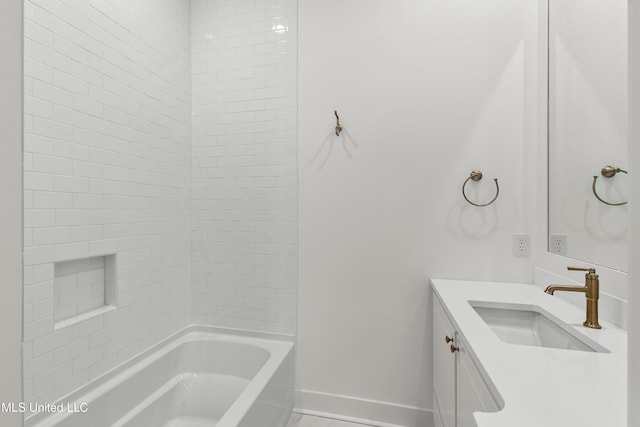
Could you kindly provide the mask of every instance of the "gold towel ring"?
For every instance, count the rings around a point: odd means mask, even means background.
[[[614,177],[618,173],[622,172],[623,173],[628,174],[628,172],[619,168],[618,168],[609,165],[602,168],[601,173],[603,177],[609,178]],[[601,202],[607,205],[612,206],[619,206],[627,204],[628,202],[613,203],[603,200],[597,193],[596,188],[596,184],[598,176],[596,174],[593,178],[592,189],[594,196]]]
[[[494,178],[496,189],[496,193],[494,197],[488,202],[484,204],[478,204],[473,202],[469,200],[465,193],[465,187],[468,181],[470,180],[474,181],[478,181],[482,179],[482,172],[478,170],[475,170],[470,173],[470,175],[464,182],[462,186],[462,193],[465,200],[472,205],[479,207],[482,207],[490,205],[495,202],[498,197],[499,193],[499,187],[497,178]]]

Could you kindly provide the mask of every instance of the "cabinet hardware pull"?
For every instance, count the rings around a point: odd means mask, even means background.
[[[451,353],[454,353],[455,351],[459,351],[459,348],[452,344],[451,343],[450,349]]]
[[[453,338],[451,338],[448,336],[446,336],[445,340],[447,344],[451,342],[453,342]]]

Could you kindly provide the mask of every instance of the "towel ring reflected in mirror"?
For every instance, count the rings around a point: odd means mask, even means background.
[[[623,173],[628,174],[628,172],[618,167],[615,167],[608,165],[601,169],[601,175],[606,178],[610,178],[614,177],[618,173]],[[597,174],[593,176],[592,190],[595,197],[601,202],[607,205],[612,206],[619,206],[624,205],[628,203],[627,201],[618,203],[614,203],[608,202],[601,198],[598,194],[596,188],[596,183],[598,178]]]
[[[489,202],[482,204],[477,203],[470,201],[465,192],[465,188],[468,182],[471,180],[476,182],[482,179],[482,172],[478,170],[473,170],[468,177],[464,182],[462,186],[462,194],[465,200],[470,204],[474,206],[480,207],[484,207],[490,205],[495,202],[499,195],[499,188],[498,179],[494,178],[496,189],[496,194]]]

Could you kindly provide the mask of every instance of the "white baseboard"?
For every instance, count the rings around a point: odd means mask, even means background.
[[[358,423],[379,427],[434,427],[432,410],[421,408],[342,395],[306,390],[295,390],[295,397],[294,412]]]

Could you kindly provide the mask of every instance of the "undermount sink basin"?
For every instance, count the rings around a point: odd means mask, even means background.
[[[590,352],[608,353],[608,350],[577,332],[573,328],[546,312],[538,306],[514,304],[509,304],[474,301],[469,301],[471,305],[483,320],[501,340],[507,343],[531,346],[552,348]]]

